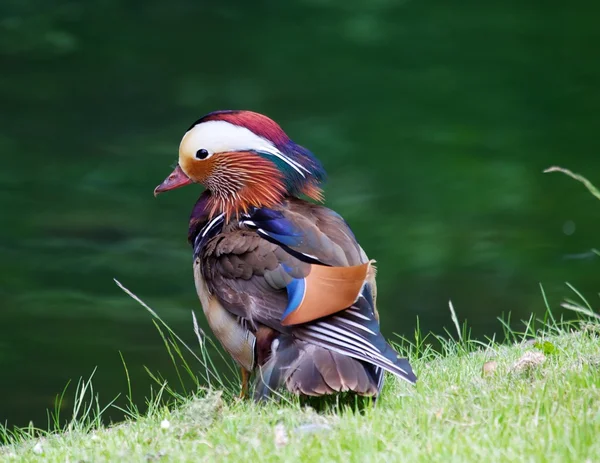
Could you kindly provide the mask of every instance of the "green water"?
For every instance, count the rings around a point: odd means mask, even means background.
[[[563,282],[571,282],[594,301],[597,296],[599,262],[589,250],[600,245],[598,230],[599,203],[579,184],[559,174],[544,175],[541,170],[557,163],[600,181],[599,93],[600,71],[600,3],[513,2],[371,1],[314,0],[296,1],[148,2],[11,0],[0,5],[0,252],[0,423],[45,425],[45,411],[69,380],[89,375],[96,366],[95,386],[104,404],[127,387],[119,352],[124,354],[132,377],[135,399],[141,403],[151,384],[143,366],[173,378],[172,366],[147,313],[112,283],[115,276],[157,310],[188,341],[193,344],[190,310],[200,311],[191,274],[191,251],[186,243],[187,217],[200,189],[192,186],[154,199],[151,193],[175,165],[179,140],[189,124],[208,111],[229,108],[252,109],[276,118],[292,138],[317,154],[328,169],[327,204],[346,217],[367,253],[379,262],[379,307],[385,335],[411,335],[418,315],[422,329],[440,332],[451,324],[447,305],[451,298],[461,320],[466,318],[477,337],[500,332],[497,316],[510,311],[514,322],[544,310],[538,284],[543,283],[553,308],[569,293]]]

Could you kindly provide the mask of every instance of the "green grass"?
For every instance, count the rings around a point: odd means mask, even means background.
[[[586,314],[582,320],[566,323],[555,320],[550,311],[544,320],[528,319],[521,334],[503,325],[511,342],[504,345],[470,340],[467,326],[460,327],[454,314],[457,339],[416,335],[414,342],[402,341],[419,375],[418,385],[414,387],[390,377],[378,405],[359,411],[334,407],[321,412],[302,406],[294,399],[262,405],[235,399],[229,386],[222,392],[217,387],[201,388],[191,397],[180,397],[164,382],[149,401],[149,410],[142,414],[133,405],[127,410],[130,418],[121,424],[102,426],[99,417],[102,412],[88,380],[79,383],[74,417],[60,431],[42,433],[34,428],[3,432],[6,444],[0,448],[0,461],[132,461],[354,461],[358,462],[405,461],[512,461],[597,462],[600,451],[600,324],[586,304],[571,303]],[[193,371],[171,337],[162,333],[182,371]],[[54,429],[59,427],[60,418],[55,417]],[[164,405],[164,397],[170,397],[170,405]],[[437,351],[432,348],[432,340],[440,347]]]
[[[570,284],[576,298],[561,304],[580,318],[570,321],[556,320],[541,289],[547,310],[543,319],[531,318],[523,323],[523,332],[513,330],[509,321],[501,321],[506,343],[498,344],[493,339],[483,342],[471,339],[467,324],[460,324],[452,303],[450,309],[455,331],[445,336],[422,336],[417,325],[414,340],[401,339],[399,350],[409,356],[420,380],[415,388],[390,376],[378,404],[358,410],[335,405],[320,412],[300,404],[296,398],[284,397],[280,402],[261,405],[235,398],[235,388],[216,371],[205,344],[209,342],[193,320],[200,347],[198,356],[147,305],[117,282],[124,291],[143,305],[152,316],[173,362],[182,388],[189,377],[196,386],[195,394],[180,395],[160,375],[149,372],[159,387],[148,399],[148,410],[142,413],[130,400],[125,422],[109,426],[103,425],[101,417],[109,404],[101,408],[90,379],[78,383],[72,416],[64,424],[57,407],[49,416],[49,431],[30,428],[10,430],[0,427],[0,461],[100,462],[105,461],[147,462],[152,461],[223,461],[384,462],[388,461],[467,462],[600,462],[600,316]],[[560,171],[580,181],[600,200],[600,193],[586,179],[563,168],[549,168],[547,172]]]

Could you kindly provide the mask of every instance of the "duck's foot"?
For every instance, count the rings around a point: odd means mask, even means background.
[[[249,397],[249,385],[250,373],[246,369],[242,367],[241,370],[241,385],[240,396],[239,394],[240,399],[248,399]]]

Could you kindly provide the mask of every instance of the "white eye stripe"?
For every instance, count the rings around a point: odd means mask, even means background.
[[[282,153],[273,143],[244,127],[237,126],[225,121],[208,121],[196,125],[185,134],[180,145],[180,155],[196,157],[197,150],[206,149],[209,154],[205,159],[207,159],[215,153],[235,151],[255,151],[274,156],[283,161],[304,177],[309,171],[299,163]]]
[[[274,156],[282,160],[288,164],[301,175],[305,178],[305,174],[302,171],[310,172],[300,164],[281,153],[277,148],[273,147],[275,151],[261,151]]]

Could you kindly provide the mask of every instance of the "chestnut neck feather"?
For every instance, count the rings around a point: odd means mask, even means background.
[[[241,152],[221,153],[216,157],[209,176],[204,182],[210,192],[210,196],[206,200],[206,207],[209,219],[218,214],[223,213],[227,222],[233,217],[246,212],[253,207],[272,207],[282,202],[285,197],[303,194],[316,201],[322,201],[322,194],[317,180],[310,178],[300,181],[267,157],[255,152]]]

